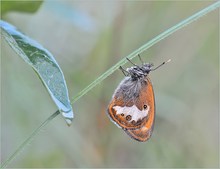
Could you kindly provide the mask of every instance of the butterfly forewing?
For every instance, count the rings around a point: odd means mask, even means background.
[[[137,81],[135,82],[131,80],[133,79],[128,78],[122,81],[122,82],[118,87],[116,90],[112,100],[109,105],[108,109],[108,113],[113,122],[114,122],[120,127],[124,129],[135,130],[140,128],[146,124],[148,118],[150,113],[154,110],[154,99],[152,93],[152,87],[151,83],[147,77],[141,81]]]

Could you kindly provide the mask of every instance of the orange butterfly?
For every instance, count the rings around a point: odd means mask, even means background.
[[[151,136],[153,130],[155,118],[155,103],[153,87],[151,82],[148,76],[149,72],[155,70],[166,63],[171,61],[170,59],[153,69],[152,70],[153,64],[147,63],[142,63],[141,67],[133,63],[128,59],[134,66],[125,70],[121,66],[120,68],[126,77],[122,81],[117,88],[114,93],[111,101],[108,107],[108,114],[110,118],[117,126],[121,128],[132,138],[138,141],[144,142],[148,140]],[[141,61],[140,55],[138,55]]]

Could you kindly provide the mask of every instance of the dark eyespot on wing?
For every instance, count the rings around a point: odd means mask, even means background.
[[[129,121],[133,118],[132,117],[131,115],[127,115],[126,118],[127,121]]]

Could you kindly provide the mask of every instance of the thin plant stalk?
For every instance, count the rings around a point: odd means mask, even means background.
[[[203,16],[220,7],[220,1],[218,1],[198,12],[184,20],[160,34],[130,54],[125,57],[96,79],[74,97],[72,99],[71,104],[72,104],[86,94],[110,75],[116,71],[119,67],[124,65],[127,61],[127,59],[125,58],[132,59],[149,48],[165,38],[172,34],[178,30],[195,21]],[[34,131],[16,150],[1,166],[1,168],[4,168],[8,166],[12,161],[21,151],[25,146],[27,146],[36,135],[51,121],[59,114],[58,110],[49,117],[36,129]]]
[[[1,165],[1,169],[2,168],[8,167],[6,166],[11,163],[14,158],[22,151],[24,147],[28,145],[33,139],[47,124],[59,114],[61,113],[58,110],[55,112],[44,121],[39,127],[35,129],[29,137],[22,143],[10,157]]]

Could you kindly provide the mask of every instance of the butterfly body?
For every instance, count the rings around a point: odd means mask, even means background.
[[[149,139],[152,133],[154,124],[155,114],[155,107],[154,94],[153,87],[148,75],[151,70],[152,64],[147,63],[140,66],[135,65],[134,67],[129,68],[125,71],[127,74],[125,78],[122,81],[117,88],[114,93],[111,101],[108,107],[108,114],[110,118],[117,126],[121,128],[130,136],[134,139],[141,142],[145,141]]]

